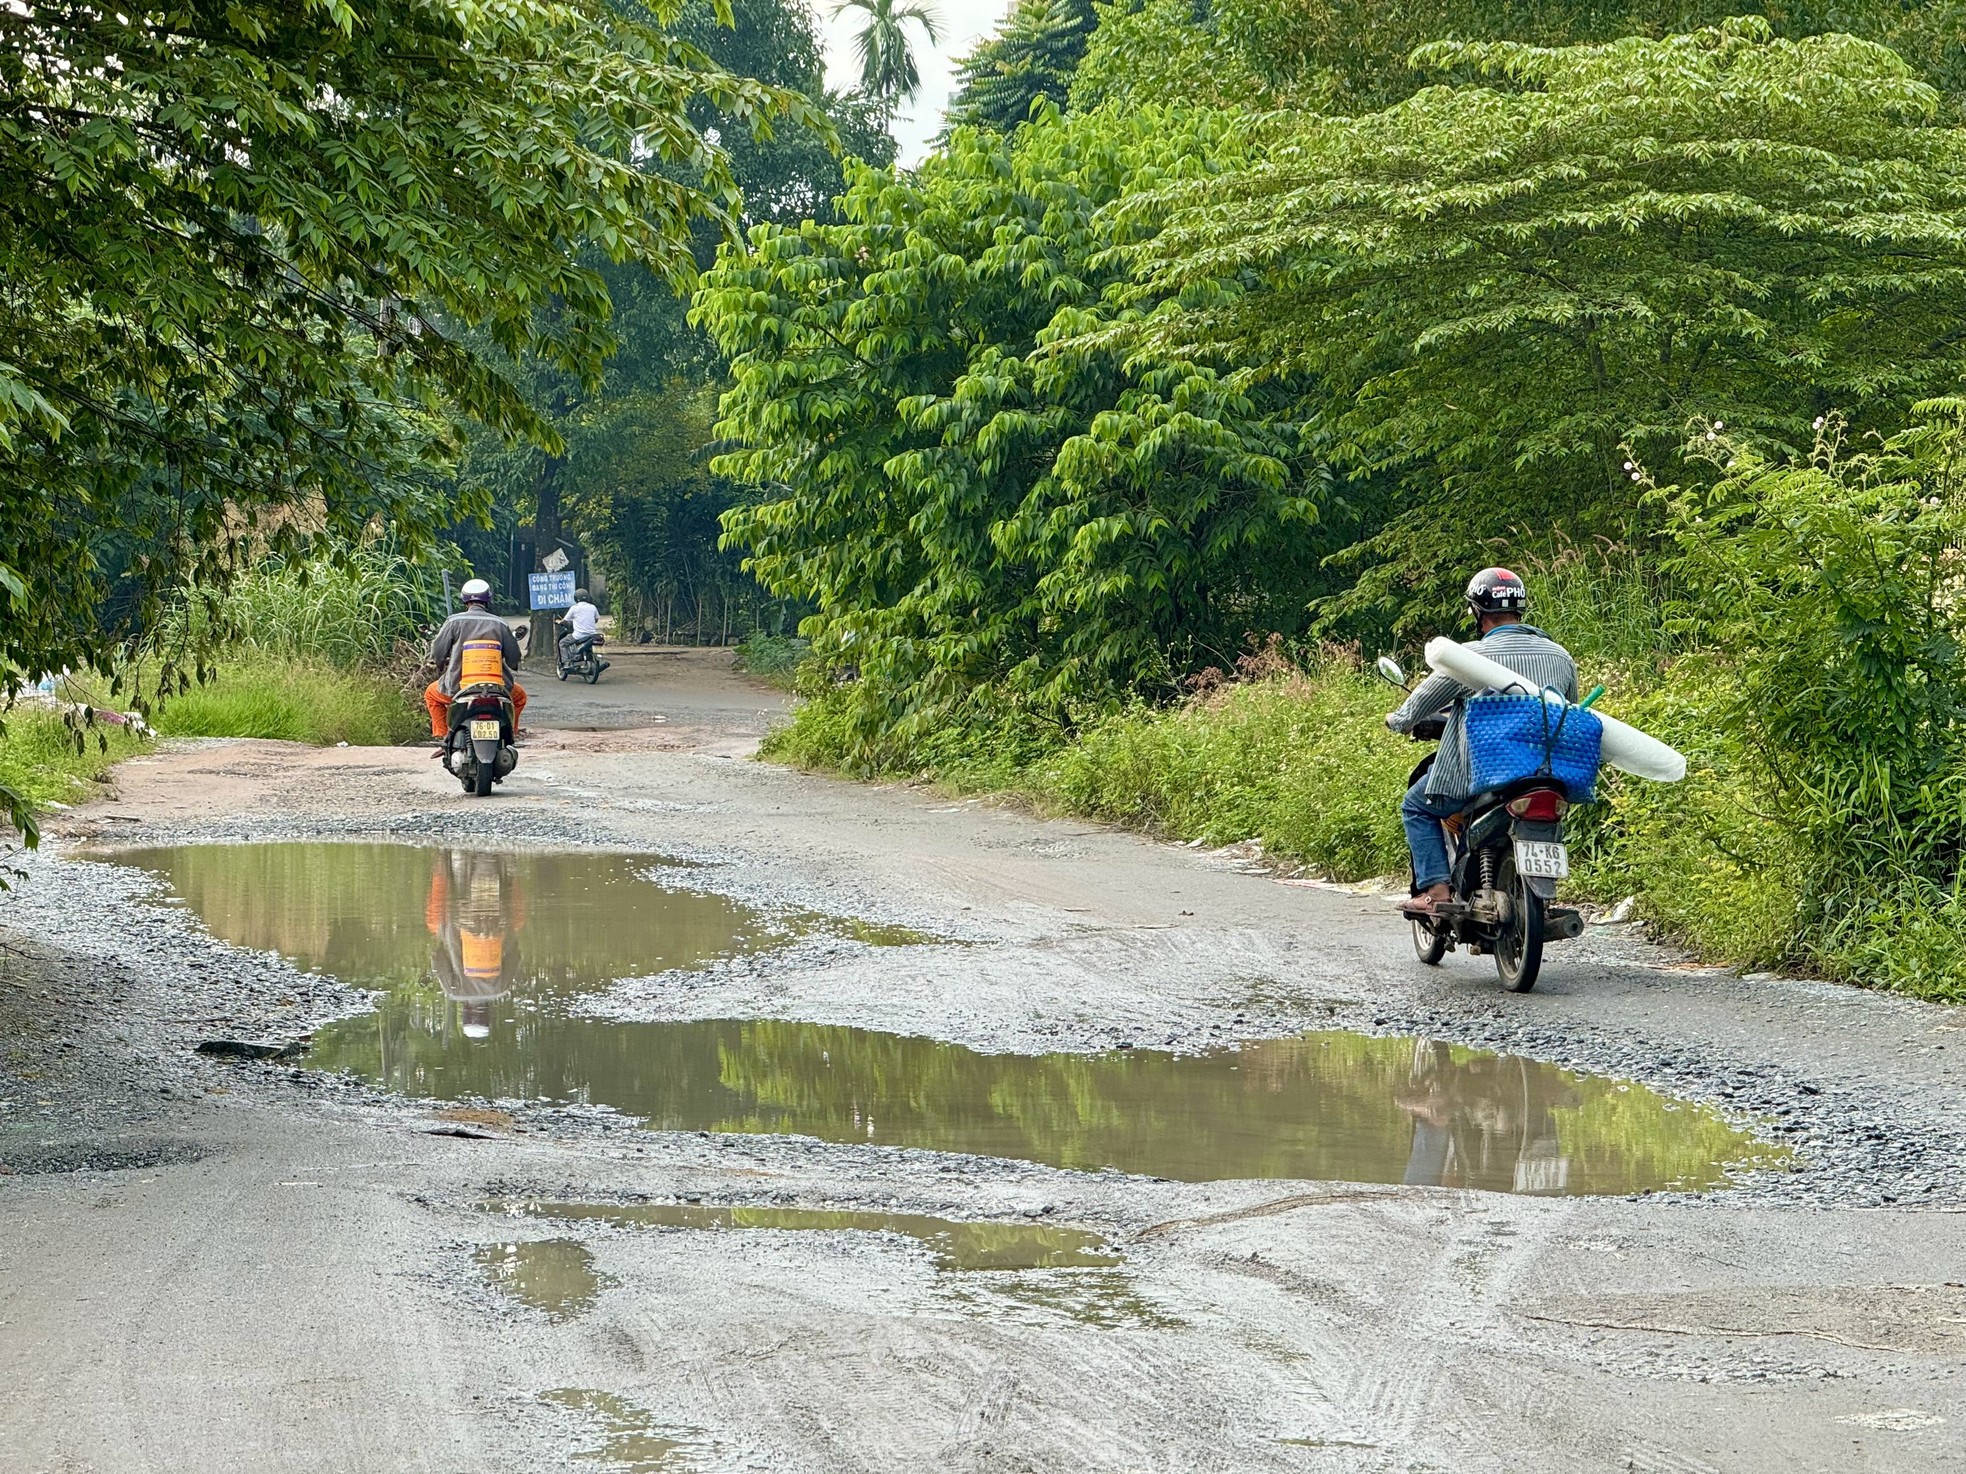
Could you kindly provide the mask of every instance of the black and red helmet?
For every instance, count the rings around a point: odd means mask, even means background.
[[[1467,603],[1477,616],[1485,614],[1526,614],[1530,606],[1526,587],[1518,574],[1504,568],[1490,567],[1478,572],[1468,583],[1465,593]]]

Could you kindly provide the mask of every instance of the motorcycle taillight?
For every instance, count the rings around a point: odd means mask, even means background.
[[[1518,796],[1507,804],[1507,811],[1516,818],[1536,822],[1552,822],[1558,820],[1569,806],[1563,795],[1552,789],[1535,789]]]

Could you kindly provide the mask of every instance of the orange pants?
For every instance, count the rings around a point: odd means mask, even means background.
[[[448,735],[447,711],[452,699],[448,694],[442,692],[437,682],[432,682],[427,686],[424,694],[425,704],[431,720],[433,737],[440,741]],[[515,681],[510,689],[515,708],[515,728],[521,723],[527,702],[527,692]]]

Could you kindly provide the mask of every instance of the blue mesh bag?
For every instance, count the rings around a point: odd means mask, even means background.
[[[1550,703],[1538,695],[1501,694],[1473,697],[1466,702],[1465,729],[1471,760],[1473,793],[1483,793],[1527,779],[1547,776],[1562,785],[1569,800],[1577,804],[1592,800],[1601,756],[1602,723],[1593,713],[1575,705]]]

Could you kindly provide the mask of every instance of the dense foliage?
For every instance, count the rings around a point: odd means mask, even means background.
[[[475,419],[506,435],[552,435],[499,371],[498,359],[532,353],[579,377],[596,373],[607,345],[607,295],[581,244],[686,284],[698,222],[725,230],[737,220],[731,170],[691,115],[701,99],[748,126],[810,110],[786,92],[727,72],[696,48],[599,0],[518,0],[490,7],[457,0],[304,0],[300,3],[180,0],[120,10],[25,2],[0,12],[0,542],[9,571],[0,582],[0,671],[104,665],[187,582],[222,578],[237,557],[314,532],[350,543],[378,519],[411,531],[434,518],[421,469],[449,443],[451,422]],[[688,166],[686,179],[646,165]]]
[[[707,407],[724,369],[709,336],[687,323],[688,304],[668,282],[636,262],[614,264],[591,245],[586,254],[606,287],[616,348],[599,380],[585,379],[536,354],[514,366],[528,404],[555,430],[559,444],[543,446],[482,434],[472,441],[458,483],[494,506],[495,535],[487,537],[468,524],[452,534],[484,572],[502,584],[506,566],[509,533],[521,522],[533,524],[542,556],[561,535],[577,538],[609,581],[613,609],[626,628],[712,639],[734,621],[747,628],[766,598],[718,544],[718,517],[742,496],[742,489],[707,473],[711,415]],[[730,71],[819,99],[813,117],[783,121],[762,137],[708,96],[691,105],[691,122],[707,137],[719,138],[746,222],[828,219],[844,183],[840,154],[886,164],[894,156],[877,101],[823,93],[821,43],[812,13],[798,0],[735,0],[726,26],[708,0],[687,0],[672,28]],[[700,223],[690,244],[695,265],[709,264],[721,236]]]
[[[1380,114],[1289,124],[1249,166],[1178,193],[1176,215],[1153,242],[1144,291],[1161,300],[1216,290],[1208,305],[1160,314],[1147,338],[1164,351],[1221,357],[1312,377],[1335,462],[1379,490],[1385,521],[1348,556],[1366,575],[1338,609],[1387,618],[1445,608],[1450,587],[1496,538],[1534,542],[1543,528],[1624,533],[1634,524],[1633,459],[1672,479],[1705,475],[1679,455],[1690,417],[1702,413],[1776,455],[1807,449],[1812,419],[1836,405],[1864,432],[1901,429],[1913,401],[1956,385],[1966,363],[1954,326],[1966,305],[1966,151],[1956,130],[1934,126],[1940,98],[1887,49],[1839,35],[1781,42],[1746,20],[1694,35],[1548,50],[1509,44],[1432,46],[1422,59],[1504,84],[1436,87]]]
[[[1009,705],[1044,723],[1065,720],[1087,695],[1172,685],[1176,674],[1239,648],[1245,630],[1291,620],[1316,580],[1323,486],[1290,393],[1172,355],[1139,355],[1101,342],[1098,332],[1138,312],[1105,218],[1127,192],[1222,166],[1227,132],[1210,118],[1152,110],[1000,135],[966,129],[914,176],[860,169],[842,203],[846,224],[754,229],[747,254],[728,253],[705,281],[696,310],[734,362],[722,431],[742,448],[715,463],[726,475],[782,491],[725,519],[767,588],[812,602],[816,659],[858,671],[838,689],[845,740],[861,766],[890,761],[889,744]]]

